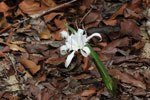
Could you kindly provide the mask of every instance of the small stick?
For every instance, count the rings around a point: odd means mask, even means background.
[[[6,44],[10,44],[9,43],[12,37],[13,33],[13,28],[11,28],[10,31],[9,35],[7,39]]]
[[[46,11],[44,11],[40,14],[38,14],[30,15],[31,18],[35,18],[35,19],[43,16],[47,14],[48,13],[49,13],[54,10],[61,8],[74,2],[78,0],[73,0],[71,1],[70,1],[61,5],[57,6]]]

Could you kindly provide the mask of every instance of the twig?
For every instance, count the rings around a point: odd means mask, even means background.
[[[9,34],[9,35],[7,39],[6,43],[7,45],[10,41],[12,37],[13,33],[13,28],[11,28]]]
[[[47,14],[48,13],[49,13],[54,10],[61,8],[74,2],[78,0],[73,0],[71,1],[70,1],[61,5],[57,6],[46,11],[44,11],[40,14],[38,14],[30,15],[30,17],[35,19],[43,16]]]
[[[92,10],[92,7],[83,17],[80,22],[80,25],[82,23],[85,18]]]

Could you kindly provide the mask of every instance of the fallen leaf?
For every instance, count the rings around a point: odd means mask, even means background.
[[[106,25],[115,26],[117,24],[117,20],[103,20],[103,21]]]
[[[83,20],[85,24],[88,24],[94,22],[99,19],[99,20],[103,20],[102,19],[99,13],[97,12],[91,11],[93,12],[91,12],[86,16],[84,20]]]
[[[130,84],[134,86],[139,87],[145,90],[146,88],[146,84],[143,82],[136,79],[131,75],[130,74],[121,72],[117,69],[111,69],[111,71],[110,69],[108,73],[112,76],[118,79],[119,80],[121,80],[121,82]]]
[[[30,15],[37,14],[35,15],[42,13],[42,12],[47,10],[49,8],[49,9],[53,6],[49,7],[45,6],[43,3],[41,5],[40,2],[36,2],[35,0],[24,0],[19,4],[19,8],[24,12]]]
[[[27,59],[21,58],[20,61],[21,64],[25,66],[24,67],[28,69],[33,75],[37,73],[40,69],[40,66],[36,65],[33,61]]]
[[[81,94],[81,96],[90,96],[96,92],[96,87],[95,86],[91,86],[91,88],[90,86],[88,90],[83,90]]]
[[[115,19],[118,15],[122,15],[124,11],[124,10],[127,6],[127,4],[123,4],[121,8],[116,12],[113,14],[109,20],[111,20]]]
[[[5,54],[1,51],[0,52],[0,58],[5,58]]]
[[[74,79],[81,79],[86,77],[87,76],[89,75],[87,74],[81,74],[79,75],[71,77]]]
[[[117,52],[117,48],[115,47],[121,47],[130,45],[129,44],[129,38],[125,37],[126,38],[120,39],[115,40],[110,43],[104,48],[102,50],[103,53],[111,54],[115,54]]]
[[[83,61],[84,63],[83,68],[82,66],[83,70],[86,70],[88,66],[89,58],[90,57],[84,57]]]
[[[25,44],[25,42],[23,41],[15,41],[10,43],[13,43],[11,44],[18,45]]]
[[[65,14],[63,13],[53,12],[49,14],[44,16],[44,19],[46,23],[49,21],[51,21],[54,17],[60,15],[58,16],[63,16]]]
[[[39,38],[42,39],[50,39],[51,37],[50,31],[47,29],[43,31],[44,32],[39,33]]]
[[[60,32],[63,32],[61,31],[66,30],[67,32],[68,29],[65,25],[65,23],[67,23],[66,19],[58,20],[60,19],[55,19],[54,21],[58,29],[60,29],[60,30],[55,32],[55,33],[52,34],[52,38],[55,40],[62,40],[62,37],[60,36]]]
[[[145,39],[141,39],[140,41],[134,44],[133,43],[133,47],[137,50],[138,50],[143,47],[145,46],[146,42],[146,40]]]
[[[141,1],[143,0],[131,0],[131,1],[128,6],[129,9],[137,11],[137,12],[141,10],[139,8],[142,2]]]
[[[22,32],[26,30],[29,30],[31,27],[31,25],[28,25],[25,27],[17,29],[16,33],[17,32]]]
[[[55,2],[52,0],[41,0],[42,3],[48,7],[52,7],[56,6]]]
[[[29,53],[38,53],[36,54],[41,53],[45,51],[48,50],[48,45],[42,44],[29,44],[25,45],[26,48]]]
[[[65,62],[66,59],[64,58],[51,57],[49,58],[45,61],[45,63],[55,65],[56,66],[64,62]]]
[[[54,94],[54,92],[50,91],[45,89],[45,90],[42,91],[42,100],[49,100]]]
[[[0,12],[3,12],[4,14],[4,16],[10,16],[12,14],[7,11],[11,8],[9,8],[8,5],[7,6],[5,2],[0,2]]]
[[[4,28],[4,27],[8,26],[8,24],[6,18],[3,13],[4,12],[0,12],[0,28]]]
[[[25,52],[27,51],[25,49],[14,44],[8,44],[9,48],[14,51],[18,51]]]
[[[134,39],[136,40],[140,40],[141,38],[140,33],[141,33],[140,29],[137,25],[133,20],[123,20],[125,21],[121,22],[121,31],[120,29],[121,35],[126,35],[130,36]]]
[[[147,94],[145,90],[140,88],[136,88],[133,92],[133,95],[140,96],[146,96],[146,94]]]
[[[83,6],[86,6],[86,8],[90,8],[90,6],[93,2],[95,0],[83,0],[82,3]]]

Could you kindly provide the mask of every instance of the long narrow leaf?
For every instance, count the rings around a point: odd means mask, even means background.
[[[89,48],[91,52],[91,57],[93,58],[97,68],[103,80],[105,85],[109,90],[114,91],[115,91],[117,87],[116,88],[117,85],[115,81],[115,79],[110,79],[112,78],[108,75],[106,70],[104,66],[96,53],[93,49],[88,43],[87,45]]]
[[[65,22],[65,25],[74,35],[76,31],[71,27],[67,24]]]

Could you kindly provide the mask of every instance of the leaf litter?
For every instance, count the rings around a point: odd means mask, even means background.
[[[14,1],[2,0],[0,2],[0,100],[22,100],[26,99],[35,100],[131,100],[146,100],[150,99],[149,89],[150,79],[149,80],[150,72],[149,65],[150,67],[149,30],[149,13],[144,13],[149,11],[149,4],[150,0],[77,0],[18,0]],[[82,57],[80,53],[77,53],[68,69],[66,69],[64,65],[67,56],[60,55],[59,47],[64,44],[64,40],[61,38],[59,33],[64,30],[69,31],[65,25],[65,23],[77,30],[79,28],[85,28],[88,35],[98,32],[102,35],[102,42],[99,42],[96,37],[90,40],[90,43],[99,56],[111,76],[117,79],[118,89],[117,88],[118,94],[113,96],[105,87],[99,74],[93,62],[88,58]]]

